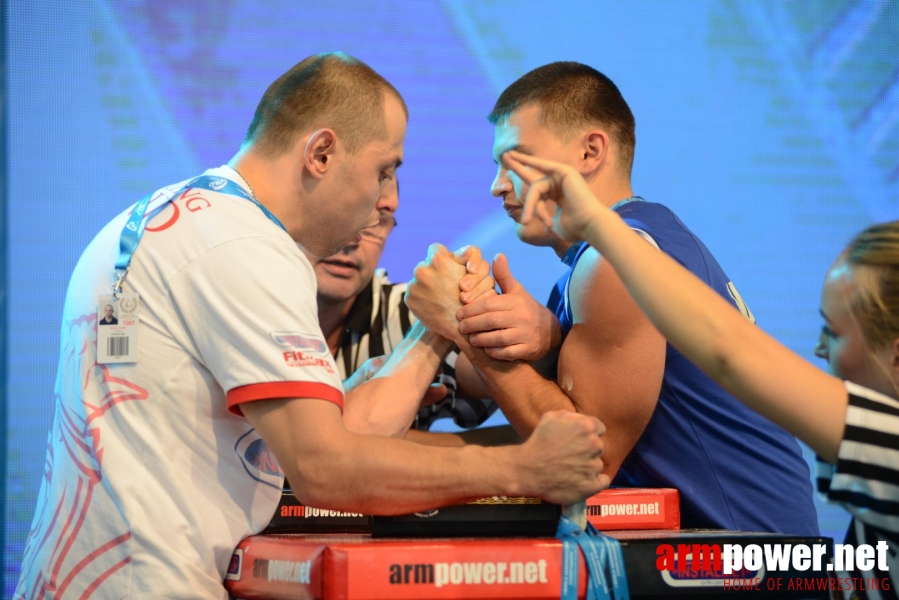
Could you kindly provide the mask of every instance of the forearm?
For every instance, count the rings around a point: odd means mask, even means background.
[[[452,346],[451,342],[431,332],[422,323],[415,323],[402,341],[393,351],[387,361],[372,379],[360,385],[347,394],[346,403],[343,419],[348,430],[360,433],[401,437],[405,434],[412,422],[428,387],[432,381],[444,357]]]
[[[493,495],[520,495],[528,493],[528,486],[518,475],[521,471],[509,449],[474,446],[454,447],[425,446],[401,440],[348,433],[341,442],[342,451],[303,457],[298,463],[298,473],[289,479],[303,482],[300,486],[294,485],[294,492],[301,501],[309,505],[372,514],[402,514]]]
[[[544,413],[554,410],[563,410],[576,412],[576,407],[555,383],[542,377],[529,363],[522,361],[501,361],[490,358],[481,348],[470,345],[466,338],[461,338],[457,343],[476,369],[487,389],[515,430],[522,439],[527,439]]]
[[[470,446],[459,448],[435,448],[391,438],[353,433],[346,430],[338,407],[333,403],[315,399],[281,399],[248,402],[241,405],[243,413],[277,459],[297,498],[304,504],[329,509],[378,514],[397,514],[434,507],[490,495],[537,495],[544,491],[534,468],[547,453],[547,449],[528,453],[519,447],[493,448]]]

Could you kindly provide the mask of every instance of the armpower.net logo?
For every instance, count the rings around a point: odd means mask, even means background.
[[[484,561],[392,564],[389,568],[389,583],[393,585],[432,585],[438,588],[450,585],[505,585],[528,584],[547,584],[547,562],[543,559],[536,561],[520,561],[512,562]]]
[[[676,545],[662,544],[657,547],[656,567],[661,573],[664,581],[671,587],[689,587],[698,582],[722,587],[726,590],[817,590],[891,590],[892,583],[889,577],[850,578],[837,575],[854,570],[888,572],[887,555],[889,545],[881,539],[876,546],[866,545],[835,544],[833,561],[825,564],[822,559],[829,553],[827,544],[723,544],[682,544]],[[818,573],[824,571],[835,573],[833,578],[778,577],[777,573],[786,571]]]

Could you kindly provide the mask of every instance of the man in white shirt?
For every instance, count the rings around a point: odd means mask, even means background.
[[[521,447],[430,448],[398,439],[405,434],[450,342],[417,324],[376,376],[346,394],[317,322],[315,274],[297,244],[316,256],[330,256],[397,206],[386,190],[402,160],[407,110],[398,92],[368,66],[342,54],[310,56],[276,80],[263,96],[242,148],[229,164],[160,191],[112,220],[90,244],[73,272],[64,309],[54,422],[50,433],[45,475],[15,597],[228,598],[222,582],[234,545],[265,527],[278,501],[285,474],[304,505],[379,514],[403,513],[487,495],[536,495],[561,503],[575,502],[603,488],[601,422],[574,414],[550,414]],[[143,231],[121,289],[140,298],[136,362],[98,362],[98,303],[110,293],[125,231]],[[486,270],[454,265],[460,280]],[[454,314],[459,303],[445,307]]]

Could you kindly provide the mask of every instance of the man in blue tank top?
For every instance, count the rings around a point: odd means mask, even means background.
[[[504,294],[469,304],[458,312],[459,332],[468,338],[460,345],[517,431],[526,439],[544,412],[559,409],[591,414],[605,422],[604,473],[621,487],[673,487],[680,490],[683,528],[720,528],[813,535],[819,534],[808,467],[794,438],[736,401],[688,361],[653,328],[626,291],[614,270],[587,244],[570,245],[546,230],[538,218],[523,226],[519,221],[527,186],[501,164],[501,155],[511,149],[575,166],[601,202],[613,207],[651,244],[676,259],[752,319],[736,289],[705,245],[666,207],[634,196],[630,183],[635,143],[634,117],[614,83],[593,68],[577,63],[552,63],[524,75],[503,92],[489,118],[496,128],[493,154],[499,170],[491,188],[516,223],[519,238],[529,244],[552,247],[572,268],[554,289],[549,309],[536,303],[513,278],[503,255],[494,262],[494,275]],[[539,372],[541,361],[558,370]]]

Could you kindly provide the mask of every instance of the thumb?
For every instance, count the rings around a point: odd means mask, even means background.
[[[503,294],[511,293],[517,290],[520,284],[515,279],[510,271],[507,259],[504,254],[500,253],[494,257],[493,266],[493,275],[494,279],[500,287]]]
[[[452,253],[456,261],[460,264],[464,265],[470,260],[473,248],[470,244],[458,249]]]

